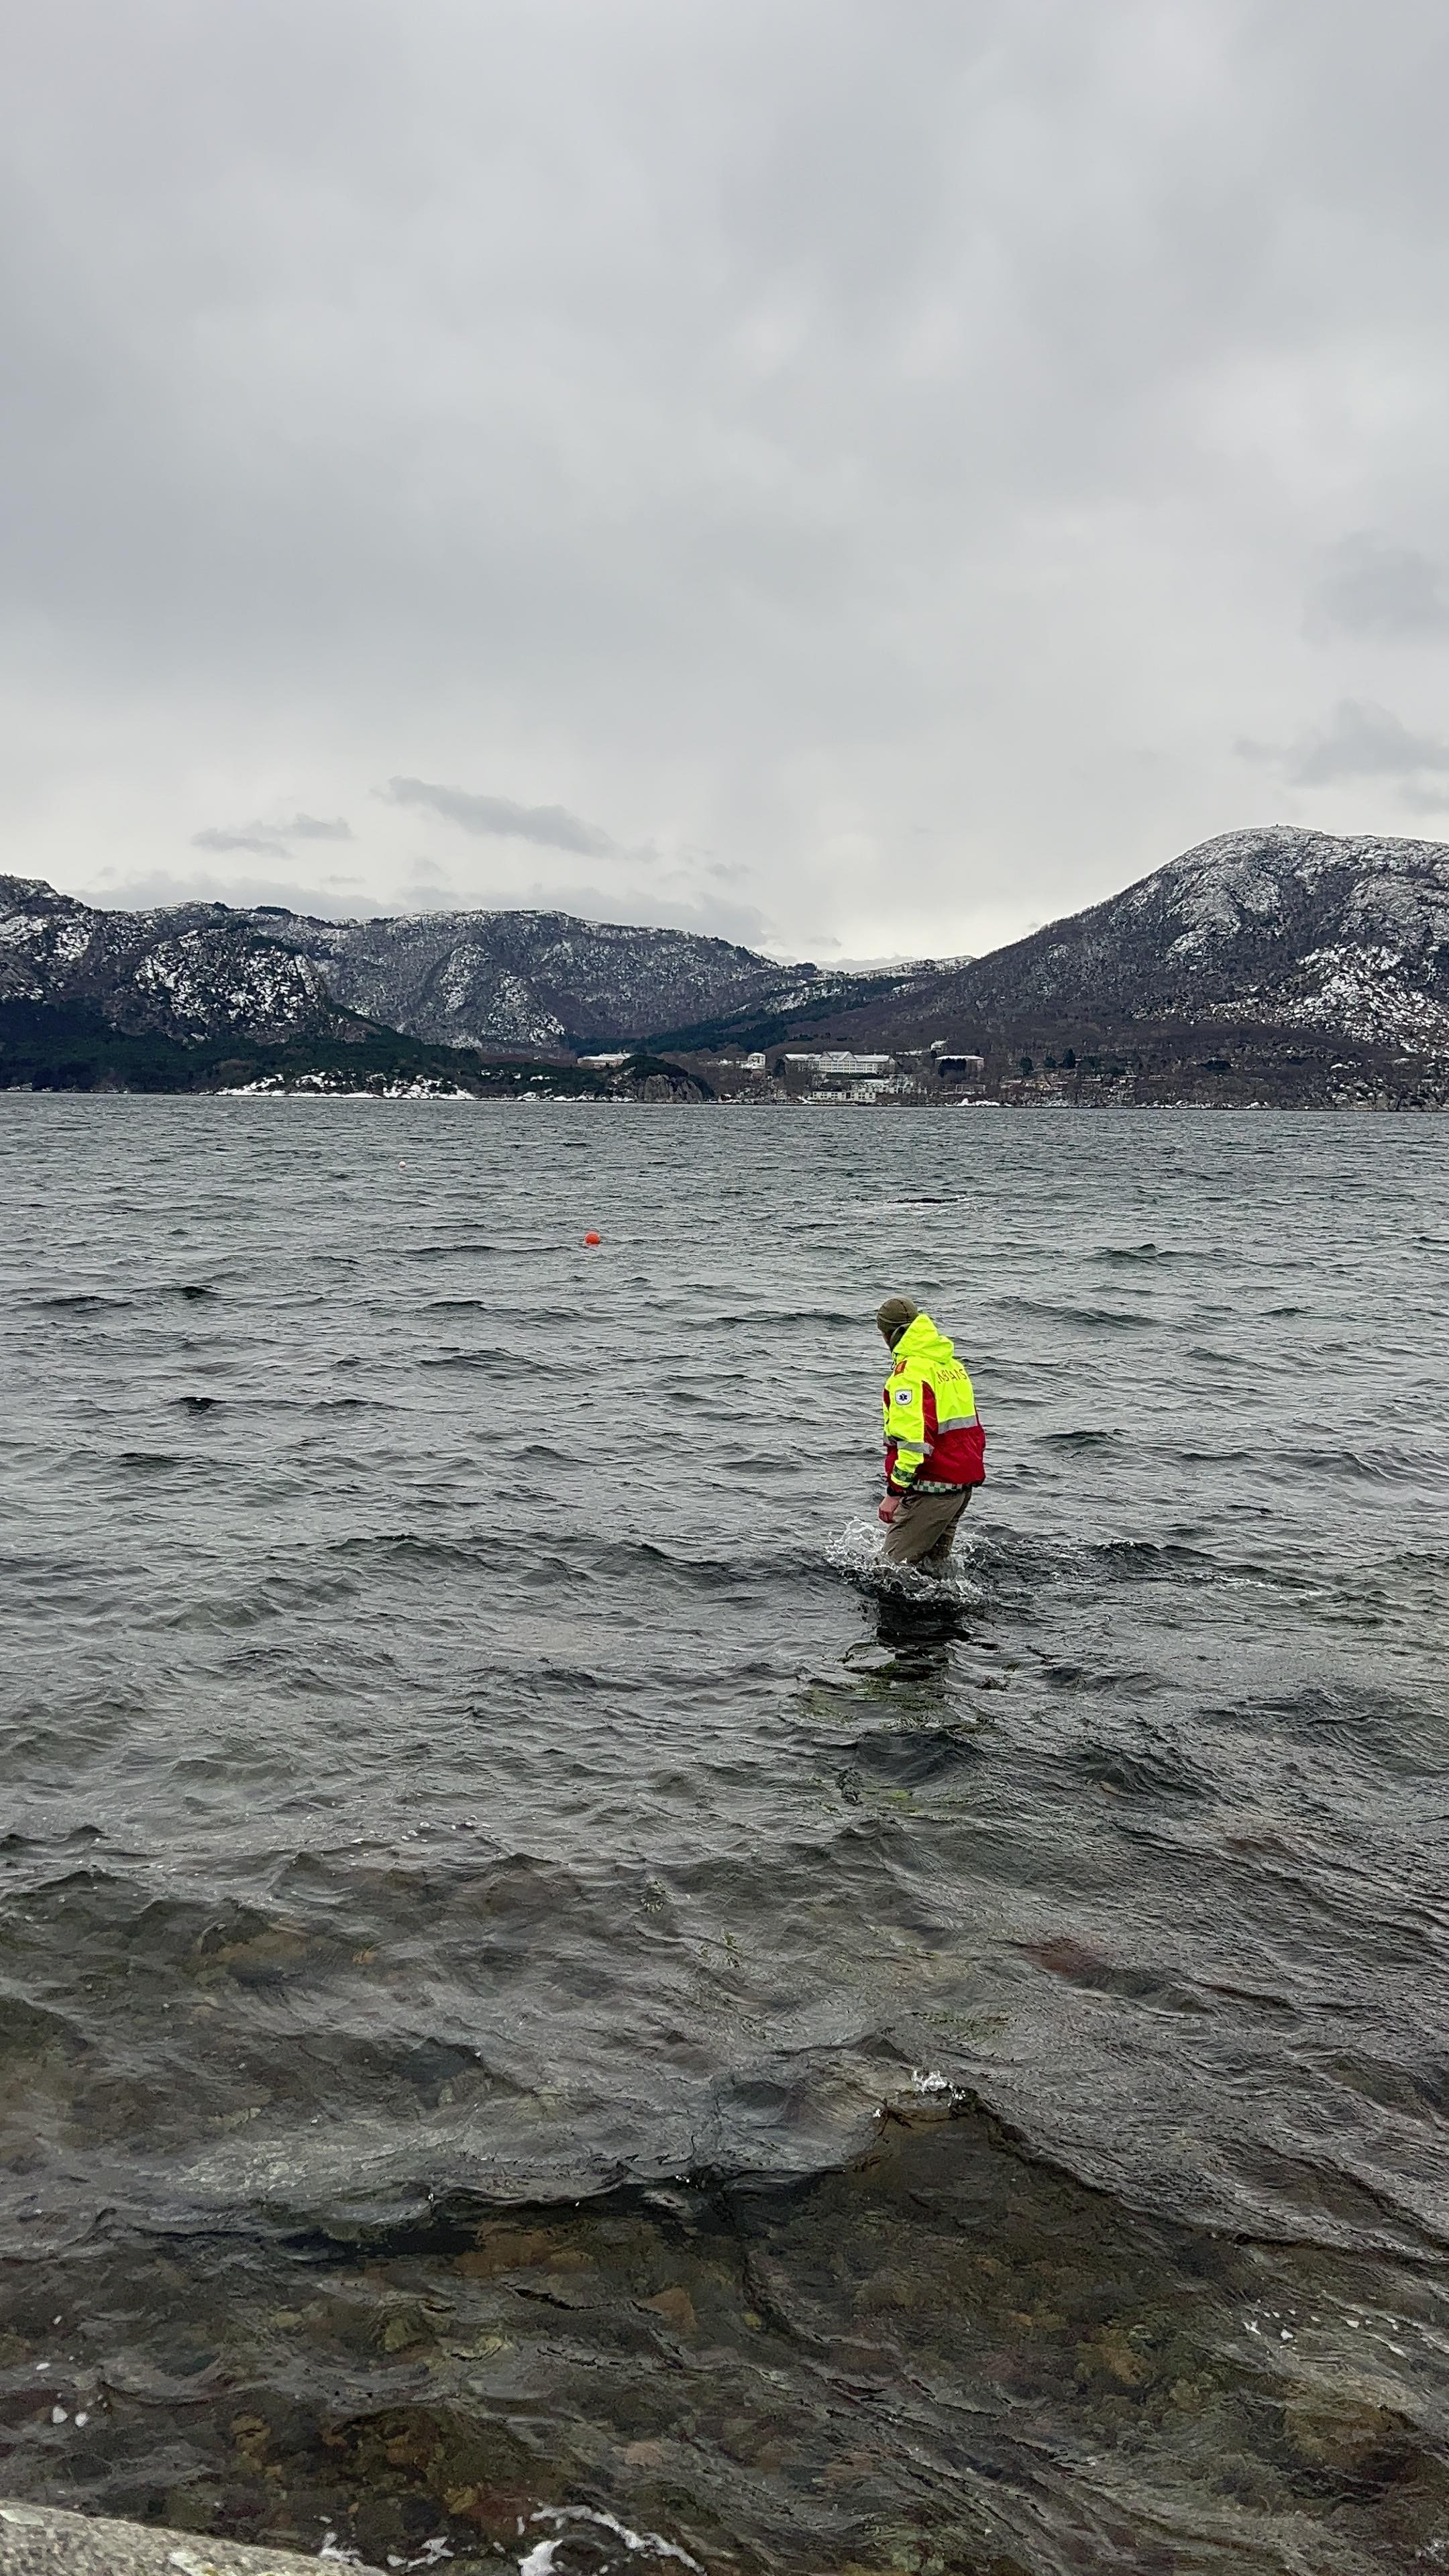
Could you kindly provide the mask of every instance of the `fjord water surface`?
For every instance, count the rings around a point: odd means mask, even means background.
[[[4,1719],[0,1748],[0,2490],[421,2563],[786,2570],[1384,2569],[1449,2563],[1445,1977],[1446,1131],[1432,1120],[1165,1114],[998,1115],[39,1097],[0,1095]],[[877,1300],[899,1289],[929,1306],[975,1373],[991,1467],[946,1587],[876,1576]]]

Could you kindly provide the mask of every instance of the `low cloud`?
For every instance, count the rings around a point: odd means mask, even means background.
[[[282,822],[271,828],[284,840],[297,839],[338,842],[348,842],[354,838],[350,824],[343,818],[319,818],[299,812],[286,822]]]
[[[280,837],[259,827],[243,827],[239,829],[209,827],[192,835],[192,847],[219,854],[246,853],[262,856],[286,856],[286,847]]]
[[[1442,814],[1449,811],[1449,780],[1437,786],[1416,781],[1405,785],[1401,790],[1399,801],[1409,811],[1423,815]]]
[[[299,813],[288,820],[270,824],[256,821],[236,827],[208,827],[192,835],[192,846],[218,854],[246,853],[262,856],[286,856],[288,843],[295,839],[331,842],[350,842],[354,837],[350,826],[344,818],[321,818]]]
[[[1309,605],[1308,632],[1319,638],[1339,633],[1388,639],[1412,639],[1449,632],[1449,602],[1443,569],[1428,556],[1371,532],[1358,532],[1325,550]]]
[[[88,884],[76,888],[82,899],[104,910],[157,910],[183,905],[222,903],[235,910],[268,905],[327,920],[361,919],[389,908],[364,894],[356,880],[343,878],[322,886],[308,886],[282,876],[263,873],[231,874],[222,882],[200,871],[173,873],[159,870],[134,875],[106,868]]]
[[[501,895],[473,895],[467,907],[455,902],[445,906],[429,901],[416,909],[504,908],[566,914],[589,921],[677,929],[717,938],[758,951],[774,952],[777,942],[767,917],[754,907],[701,887],[697,893],[685,883],[666,893],[656,886],[611,888],[576,882],[560,886],[536,884]]]
[[[473,835],[519,839],[574,854],[595,857],[615,857],[623,854],[611,836],[560,806],[526,806],[506,798],[472,793],[461,788],[396,776],[377,792],[392,803],[431,810]]]
[[[1412,732],[1392,710],[1372,702],[1347,699],[1340,701],[1325,724],[1293,745],[1279,746],[1243,739],[1235,745],[1241,757],[1277,767],[1288,782],[1306,786],[1373,777],[1410,781],[1426,773],[1449,773],[1449,744],[1438,737]]]

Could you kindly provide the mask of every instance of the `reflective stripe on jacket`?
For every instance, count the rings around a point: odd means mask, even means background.
[[[968,1487],[985,1482],[984,1430],[978,1418],[971,1378],[954,1356],[953,1345],[924,1313],[909,1324],[894,1347],[892,1371],[883,1391],[887,1489],[899,1494],[918,1482]]]

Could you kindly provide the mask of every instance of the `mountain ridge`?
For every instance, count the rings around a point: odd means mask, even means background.
[[[198,1043],[228,1032],[256,1043],[343,1037],[358,1024],[392,1030],[430,1044],[563,1052],[644,1041],[666,1018],[696,1017],[751,1001],[800,1001],[816,972],[812,965],[787,966],[719,938],[649,926],[591,923],[564,913],[512,910],[390,916],[339,924],[272,907],[193,903],[135,912],[106,910],[59,893],[41,880],[0,875],[0,999],[92,1008],[124,1034]]]
[[[1449,844],[1268,826],[1213,837],[1100,902],[977,959],[920,960],[875,974],[788,964],[704,934],[505,908],[332,923],[278,908],[187,904],[134,913],[91,907],[34,879],[0,876],[0,1000],[93,1011],[122,1034],[175,1044],[348,1045],[385,1031],[443,1047],[565,1056],[614,1046],[707,1052],[813,1036],[903,1050],[1032,1032],[1250,1025],[1287,1049],[1302,1034],[1428,1056],[1449,1055]]]
[[[1449,1052],[1449,844],[1369,835],[1335,836],[1291,826],[1264,826],[1213,837],[1109,897],[971,961],[918,965],[850,1008],[832,1008],[822,987],[803,999],[789,1026],[750,1011],[712,1025],[714,1043],[771,1043],[788,1034],[831,1037],[843,1044],[915,1048],[937,1039],[962,1046],[1015,1029],[1129,1030],[1151,1024],[1249,1024],[1284,1036],[1319,1030],[1365,1045]],[[660,1029],[657,1042],[682,1044],[705,1033],[699,1029]]]
[[[974,962],[960,977],[962,997],[983,1014],[1012,1017],[1027,1008],[1091,1005],[1127,1020],[1233,1016],[1287,1028],[1326,1027],[1363,1040],[1449,1040],[1449,844],[1368,835],[1336,836],[1292,826],[1271,826],[1220,835],[1189,850],[1118,894]]]

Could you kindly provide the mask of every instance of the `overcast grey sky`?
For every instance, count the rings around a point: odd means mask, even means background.
[[[8,11],[0,44],[0,357],[5,415],[1,867],[112,903],[202,892],[351,912],[450,902],[543,904],[714,929],[801,956],[975,951],[1111,891],[1207,834],[1269,819],[1449,837],[1449,333],[1444,126],[1449,18],[1441,0],[50,0]]]

